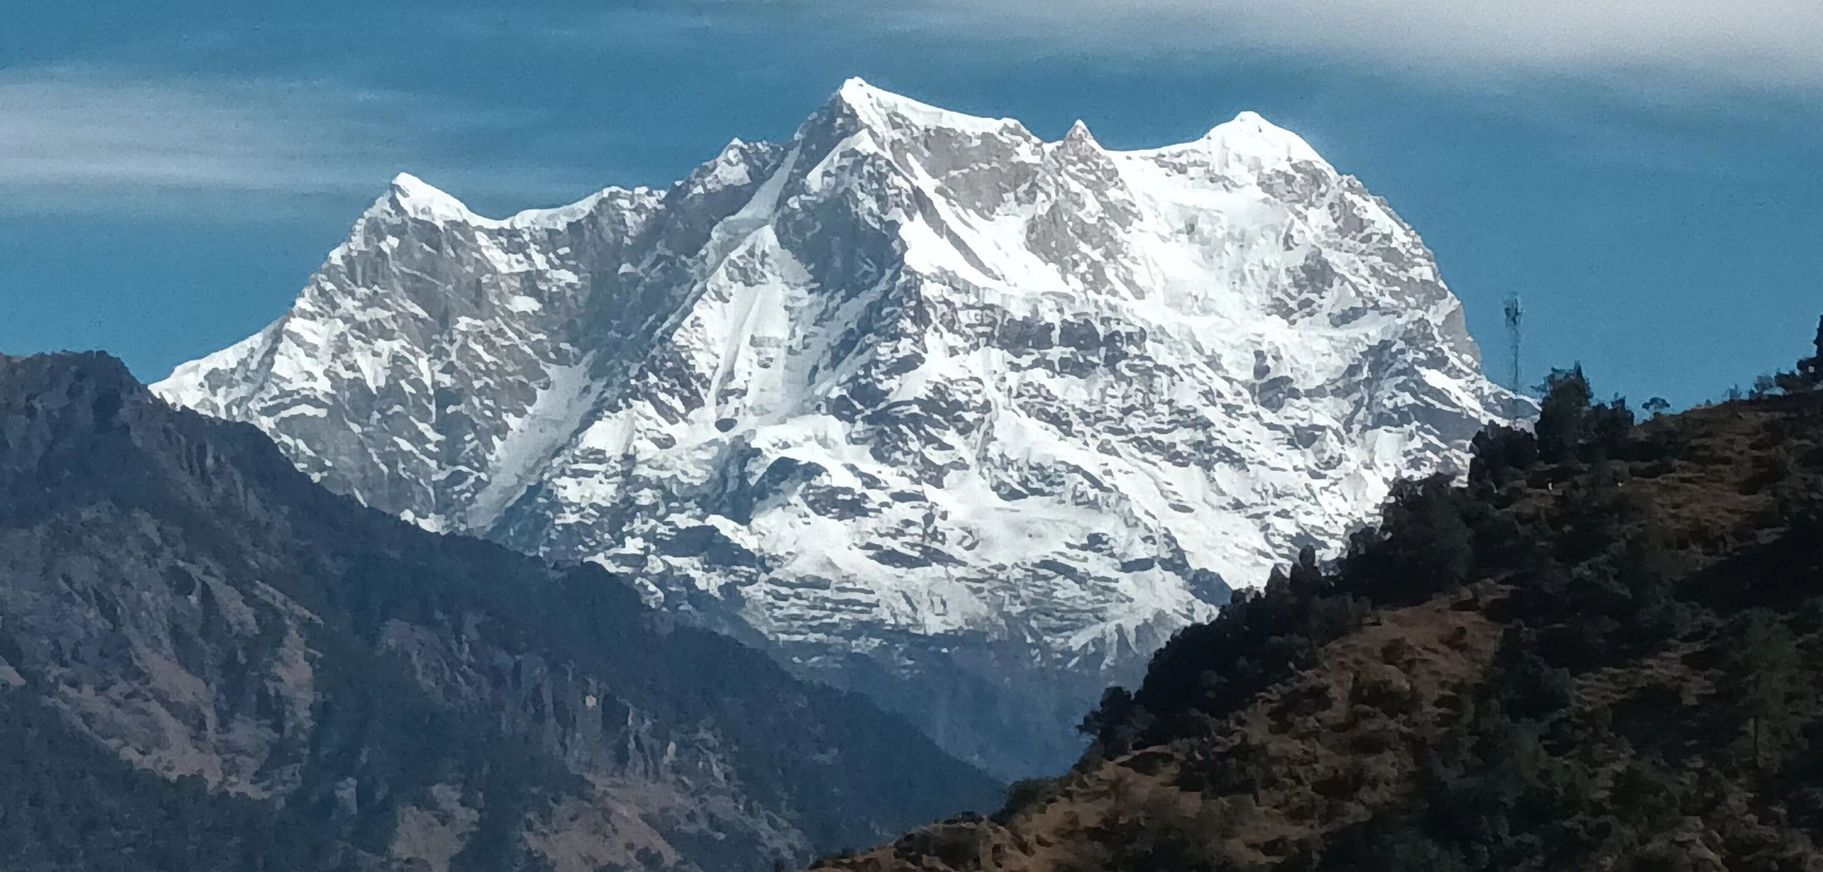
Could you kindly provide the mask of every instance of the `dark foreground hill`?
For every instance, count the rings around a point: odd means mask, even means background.
[[[558,569],[485,543],[427,533],[314,486],[255,429],[165,407],[104,355],[0,358],[0,854],[0,867],[13,870],[600,869],[754,870],[879,838],[995,795],[989,779],[942,754],[916,730],[858,698],[796,681],[765,658],[713,634],[678,626],[644,608],[629,587],[594,567]]]
[[[1067,776],[1016,785],[1006,808],[991,819],[956,818],[861,856],[828,861],[823,868],[876,872],[920,869],[1175,872],[1179,870],[1807,870],[1823,868],[1823,479],[1823,406],[1812,368],[1781,378],[1790,395],[1734,401],[1636,425],[1623,403],[1592,405],[1579,371],[1555,378],[1535,435],[1495,428],[1478,440],[1474,470],[1464,487],[1436,480],[1401,487],[1378,528],[1356,536],[1344,560],[1321,568],[1308,556],[1208,624],[1187,629],[1157,656],[1137,692],[1111,691],[1087,723],[1096,746]]]

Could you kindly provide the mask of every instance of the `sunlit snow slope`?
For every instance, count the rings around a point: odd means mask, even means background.
[[[155,389],[171,401],[260,426],[322,483],[432,529],[471,532],[549,557],[594,560],[625,571],[655,600],[767,645],[805,672],[864,691],[916,720],[953,751],[1008,775],[1074,758],[1072,725],[1108,681],[1130,679],[1162,640],[1306,545],[1331,546],[1378,505],[1393,478],[1460,466],[1473,431],[1512,410],[1513,399],[1484,379],[1460,309],[1419,237],[1355,179],[1339,174],[1298,137],[1248,112],[1189,143],[1130,153],[1103,149],[1082,125],[1047,143],[1014,121],[969,118],[851,81],[786,144],[734,144],[668,191],[609,189],[571,206],[487,220],[414,177],[400,176],[332,253],[289,313],[249,340],[179,368]]]

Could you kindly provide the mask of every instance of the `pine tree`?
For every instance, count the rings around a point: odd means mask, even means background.
[[[1823,318],[1820,318],[1817,332],[1814,342],[1815,356],[1802,359],[1798,362],[1798,374],[1806,384],[1812,387],[1823,385]]]
[[[1725,667],[1727,677],[1726,704],[1744,728],[1743,740],[1754,770],[1762,770],[1779,759],[1797,733],[1798,721],[1789,704],[1789,696],[1799,663],[1795,642],[1782,622],[1770,612],[1754,611],[1745,614],[1737,621],[1730,638]]]
[[[1579,444],[1587,437],[1591,422],[1589,412],[1593,397],[1589,383],[1579,364],[1568,370],[1553,370],[1542,387],[1544,396],[1535,430],[1540,457],[1547,462],[1559,462],[1573,457]]]

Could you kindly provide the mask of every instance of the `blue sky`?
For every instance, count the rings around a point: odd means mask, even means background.
[[[281,314],[310,273],[395,172],[408,169],[492,215],[569,201],[607,184],[666,184],[730,140],[784,137],[849,75],[953,109],[1019,118],[1040,135],[1059,136],[1079,116],[1112,148],[1187,140],[1246,108],[1299,132],[1341,169],[1359,176],[1425,235],[1492,362],[1502,359],[1501,297],[1518,291],[1529,305],[1525,376],[1580,359],[1603,390],[1693,403],[1790,361],[1806,349],[1823,306],[1823,4],[1810,0],[1663,0],[1652,4],[1574,0],[1334,0],[1322,4],[1171,0],[971,0],[700,0],[523,4],[444,2],[253,4],[196,1],[174,9],[139,3],[15,4],[0,31],[0,352],[100,347],[121,355],[145,379],[244,336]]]

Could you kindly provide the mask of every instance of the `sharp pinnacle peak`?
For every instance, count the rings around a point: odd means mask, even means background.
[[[1065,137],[1065,141],[1100,146],[1084,120],[1078,119],[1071,126]]]
[[[410,215],[428,220],[464,220],[473,216],[466,206],[453,196],[408,172],[399,172],[390,183],[390,199],[401,209]]]

